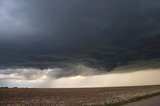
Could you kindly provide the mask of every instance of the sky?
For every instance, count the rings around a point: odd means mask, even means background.
[[[45,87],[81,87],[118,86],[154,84],[160,84],[160,80],[157,75],[160,75],[160,34],[160,0],[89,0],[36,0],[0,0],[0,80],[0,86],[39,87],[43,87],[43,84],[49,84]],[[118,79],[124,82],[117,83],[113,82]],[[102,78],[103,84],[94,81],[100,81]],[[120,76],[126,75],[128,79]],[[110,75],[112,75],[112,79],[109,80]],[[130,80],[134,80],[137,79],[134,83]],[[69,85],[72,83],[79,83],[77,84]],[[73,81],[71,80],[76,78],[77,80]],[[151,72],[151,76],[147,75]],[[147,78],[151,79],[153,80],[147,80]],[[137,73],[141,75],[139,77]]]

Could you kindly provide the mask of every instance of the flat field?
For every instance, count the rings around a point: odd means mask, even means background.
[[[141,96],[148,95],[160,92],[160,86],[137,86],[133,87],[118,87],[90,88],[56,88],[58,89],[52,88],[10,88],[6,89],[2,88],[0,90],[0,106],[6,106],[4,105],[15,106],[24,106],[22,105],[29,106],[44,106],[42,105],[49,106],[72,106],[91,105],[101,105],[119,102],[124,101],[137,97]]]

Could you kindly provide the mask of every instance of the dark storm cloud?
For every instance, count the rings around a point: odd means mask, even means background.
[[[160,67],[159,63],[160,59],[160,14],[160,1],[158,0],[109,0],[68,0],[70,1],[62,0],[11,0],[0,0],[0,69],[11,68],[38,68],[43,69],[56,67],[64,69],[65,76],[67,76],[79,73],[79,71],[74,65],[80,64],[97,69],[110,71],[118,67],[135,63],[142,61],[139,65],[148,61],[154,61],[149,64],[154,64],[156,60],[156,64],[146,68],[155,68]],[[76,72],[70,71],[68,70],[76,70]]]

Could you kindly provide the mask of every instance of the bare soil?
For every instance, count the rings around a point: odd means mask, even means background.
[[[73,106],[92,105],[102,105],[106,104],[119,102],[124,101],[131,99],[135,97],[147,95],[156,93],[160,92],[160,86],[137,86],[133,87],[120,87],[92,88],[61,88],[57,89],[51,88],[12,88],[7,89],[3,88],[0,89],[0,106],[6,106],[4,105],[15,106],[24,106],[22,105],[29,106],[44,106],[42,105],[49,106]]]

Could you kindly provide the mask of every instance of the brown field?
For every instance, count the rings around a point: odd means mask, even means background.
[[[6,106],[4,105],[13,106],[21,106],[25,105],[32,106],[43,106],[41,105],[50,106],[68,106],[95,105],[101,105],[109,103],[113,103],[117,102],[124,101],[131,99],[135,97],[147,95],[155,93],[160,92],[160,86],[141,86],[137,87],[119,87],[99,88],[74,88],[54,89],[50,88],[44,89],[31,88],[27,89],[23,88],[7,89],[1,88],[0,91],[0,106]]]

